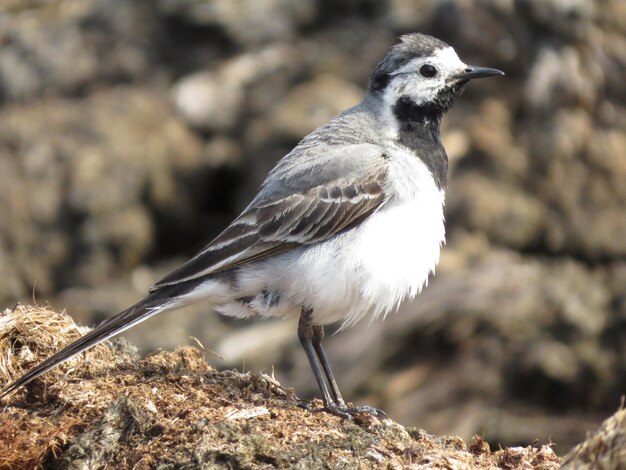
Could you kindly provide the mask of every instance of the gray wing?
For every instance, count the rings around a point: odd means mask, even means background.
[[[386,200],[384,189],[387,176],[386,156],[378,146],[366,144],[341,147],[322,158],[310,158],[300,155],[301,162],[294,162],[295,158],[286,157],[269,176],[257,197],[236,220],[192,259],[154,285],[152,292],[165,286],[187,281],[237,267],[249,262],[266,258],[302,245],[313,244],[327,239],[354,226],[377,210]]]

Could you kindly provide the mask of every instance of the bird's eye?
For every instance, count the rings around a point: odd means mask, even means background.
[[[429,64],[425,64],[420,67],[419,72],[421,75],[427,78],[431,78],[437,75],[437,70],[433,65]]]

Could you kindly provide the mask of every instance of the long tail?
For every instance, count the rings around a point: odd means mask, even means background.
[[[180,306],[187,302],[181,301],[179,285],[171,288],[159,289],[151,294],[141,301],[111,318],[107,319],[94,329],[49,358],[30,370],[20,378],[4,387],[0,392],[0,399],[78,354],[108,339],[161,312]]]

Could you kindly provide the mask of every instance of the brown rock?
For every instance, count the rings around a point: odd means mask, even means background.
[[[152,247],[154,239],[153,221],[150,211],[169,206],[174,195],[182,199],[187,195],[176,176],[202,165],[201,147],[196,139],[172,117],[164,99],[153,93],[137,89],[127,88],[96,94],[86,101],[51,99],[27,106],[11,106],[2,111],[3,125],[0,131],[0,144],[5,150],[3,158],[5,189],[0,196],[6,214],[0,221],[0,232],[13,249],[7,254],[19,273],[18,279],[29,292],[34,283],[43,294],[59,287],[65,281],[52,274],[67,271],[75,279],[81,278],[82,282],[95,283],[107,278],[120,262],[128,268],[137,264]]]

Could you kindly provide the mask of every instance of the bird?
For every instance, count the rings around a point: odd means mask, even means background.
[[[323,411],[349,419],[357,413],[379,413],[374,407],[349,405],[343,398],[322,345],[325,325],[341,322],[340,331],[365,318],[385,317],[404,301],[415,297],[434,273],[445,238],[444,205],[449,160],[440,137],[441,120],[470,80],[504,74],[501,70],[464,64],[453,48],[440,39],[420,33],[403,34],[373,70],[363,100],[306,136],[272,168],[251,203],[216,237],[183,265],[155,283],[141,301],[105,321],[0,390],[1,399],[72,357],[160,313],[204,300],[220,313],[235,317],[299,317],[297,334],[323,398]]]

